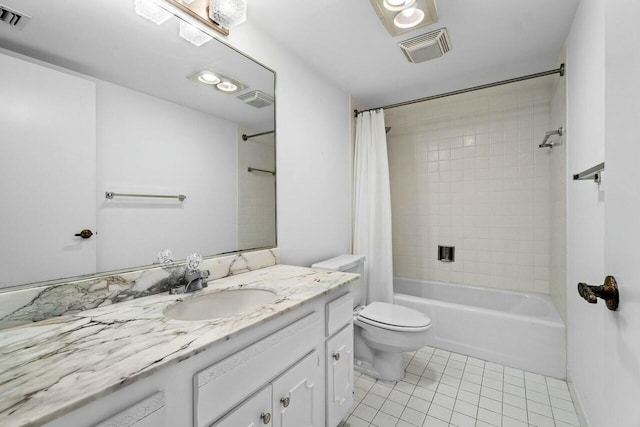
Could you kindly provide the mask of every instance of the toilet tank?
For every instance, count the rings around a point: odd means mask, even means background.
[[[326,270],[337,271],[359,274],[360,278],[353,283],[352,292],[354,300],[354,307],[365,304],[366,302],[367,291],[364,264],[366,259],[365,255],[357,255],[345,254],[316,263],[311,266],[313,268]]]

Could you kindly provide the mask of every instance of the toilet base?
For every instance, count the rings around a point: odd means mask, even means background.
[[[394,382],[400,381],[405,377],[405,372],[403,368],[402,353],[390,352],[374,351],[373,361],[371,362],[360,360],[356,357],[354,361],[354,369],[359,372],[380,380]]]

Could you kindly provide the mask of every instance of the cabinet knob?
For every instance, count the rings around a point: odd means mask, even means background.
[[[340,360],[340,353],[338,352],[339,353],[334,353],[333,355],[333,359],[337,361]]]
[[[284,397],[280,399],[280,401],[283,407],[288,407],[290,403],[290,398],[288,397]]]
[[[271,420],[271,414],[269,413],[262,413],[261,415],[261,419],[264,424],[269,424]]]

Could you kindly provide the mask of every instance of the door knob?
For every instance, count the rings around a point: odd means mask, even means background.
[[[290,398],[288,397],[284,397],[280,399],[280,401],[283,407],[288,407],[290,403]]]
[[[334,353],[333,356],[334,360],[339,361],[340,359],[340,353],[338,352],[336,353]]]
[[[605,302],[608,309],[613,311],[617,310],[619,302],[619,294],[616,279],[612,276],[607,276],[603,285],[597,286],[591,286],[585,283],[578,283],[578,291],[581,297],[582,297],[588,302],[593,304],[597,303],[597,297],[602,298]]]
[[[84,239],[89,239],[93,234],[93,232],[91,230],[87,229],[83,229],[80,233],[76,233],[74,236],[80,237]]]

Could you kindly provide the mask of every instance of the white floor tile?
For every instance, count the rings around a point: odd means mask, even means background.
[[[502,415],[489,410],[483,408],[479,408],[478,411],[477,419],[485,422],[492,425],[496,426],[500,426],[502,421]]]
[[[429,416],[427,416],[422,426],[423,427],[449,427],[449,423],[433,417]]]
[[[399,418],[403,411],[406,405],[402,405],[398,403],[387,400],[381,407],[381,411],[393,416],[397,418]]]
[[[361,403],[357,406],[353,412],[353,415],[366,421],[371,422],[375,416],[378,411],[375,409],[366,405]]]
[[[419,398],[414,395],[409,400],[406,405],[408,407],[415,410],[426,414],[430,405],[430,401],[424,400]]]
[[[425,347],[416,352],[403,354],[403,365],[406,371],[404,380],[396,383],[375,380],[358,372],[354,373],[354,404],[339,427],[546,427],[580,427],[566,382],[560,380],[447,351],[430,347]]]
[[[449,422],[452,412],[452,410],[438,405],[436,404],[432,404],[429,409],[428,415],[441,420]]]
[[[497,401],[483,396],[481,396],[479,402],[479,407],[486,409],[499,414],[502,414],[502,402]]]
[[[426,414],[407,407],[403,412],[400,419],[405,421],[416,426],[421,426],[426,418]]]
[[[475,427],[476,420],[475,416],[473,417],[468,416],[454,411],[451,418],[450,423],[458,427]]]
[[[398,418],[392,416],[383,412],[378,412],[374,418],[371,424],[372,424],[378,427],[395,427],[397,422],[398,422]]]

